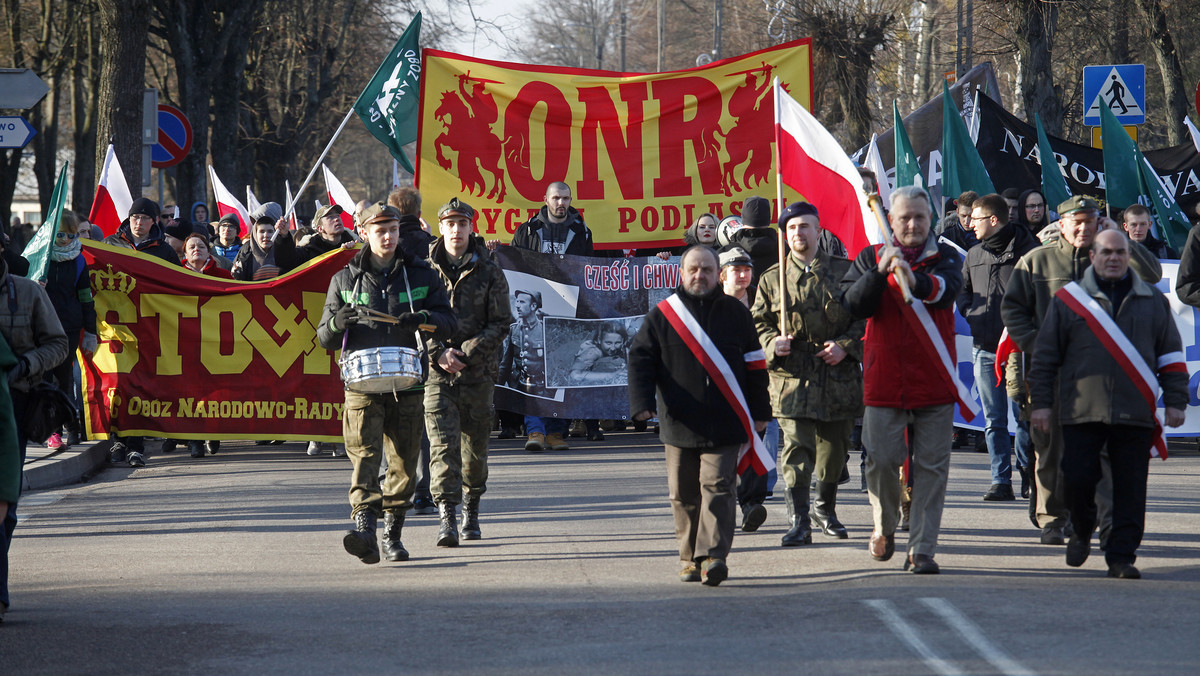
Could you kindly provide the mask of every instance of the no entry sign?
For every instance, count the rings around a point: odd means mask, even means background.
[[[184,114],[175,107],[161,103],[158,107],[158,142],[151,147],[151,163],[154,168],[168,168],[181,162],[191,150],[193,138],[193,133],[189,122]]]

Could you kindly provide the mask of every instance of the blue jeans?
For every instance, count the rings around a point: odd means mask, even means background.
[[[1012,443],[1008,430],[1008,412],[1009,404],[1004,382],[997,379],[994,371],[995,354],[975,347],[972,354],[976,384],[979,392],[985,421],[985,439],[991,462],[992,484],[1011,484],[1012,465],[1011,467]]]
[[[568,420],[560,418],[531,416],[525,416],[526,434],[540,433],[544,435],[552,434],[556,433],[564,435],[568,432]]]

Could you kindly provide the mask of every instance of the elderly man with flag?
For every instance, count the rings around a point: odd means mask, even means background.
[[[765,358],[749,310],[741,301],[724,294],[718,284],[718,256],[712,248],[700,244],[685,251],[680,262],[681,285],[647,314],[628,354],[628,387],[634,421],[644,421],[658,415],[661,438],[665,445],[669,489],[681,562],[680,580],[687,582],[700,581],[709,586],[717,586],[728,577],[726,559],[731,547],[736,517],[735,480],[739,466],[752,466],[764,474],[775,465],[759,436],[771,418]]]
[[[1069,282],[1055,293],[1038,334],[1028,381],[1032,403],[1031,425],[1043,433],[1049,432],[1056,399],[1064,444],[1061,466],[1065,500],[1074,529],[1066,548],[1066,564],[1079,568],[1089,556],[1091,536],[1097,521],[1096,488],[1101,476],[1101,450],[1106,446],[1112,470],[1112,526],[1104,549],[1109,577],[1132,579],[1141,578],[1134,564],[1144,529],[1149,456],[1166,457],[1166,448],[1155,406],[1161,388],[1166,426],[1177,427],[1183,423],[1188,402],[1188,378],[1181,339],[1166,297],[1130,270],[1130,240],[1119,230],[1098,232],[1088,254],[1092,264],[1077,282]]]
[[[892,192],[889,219],[894,233],[889,244],[864,247],[843,280],[844,301],[853,315],[868,319],[864,349],[864,394],[863,439],[867,452],[866,477],[875,526],[868,548],[873,558],[884,562],[893,556],[900,508],[899,470],[912,446],[911,472],[913,488],[907,568],[911,564],[915,574],[932,574],[940,572],[934,556],[944,503],[948,474],[955,401],[973,418],[979,409],[957,375],[953,305],[962,285],[962,259],[952,245],[941,243],[931,232],[929,197],[921,187],[905,186]]]

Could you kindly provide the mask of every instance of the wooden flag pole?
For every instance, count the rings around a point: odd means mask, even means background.
[[[779,261],[779,288],[780,308],[779,312],[780,328],[780,335],[785,338],[789,335],[787,331],[786,278],[787,255],[786,250],[786,224],[780,224],[779,232],[777,236]],[[775,159],[778,213],[782,216],[785,207],[782,190],[782,173],[780,159],[780,149],[781,105],[779,80],[776,76],[773,80],[773,89],[775,105]]]

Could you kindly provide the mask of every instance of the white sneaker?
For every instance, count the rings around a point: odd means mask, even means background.
[[[322,450],[322,445],[320,442],[310,441],[307,447],[307,455],[312,456],[317,456],[321,454]]]

